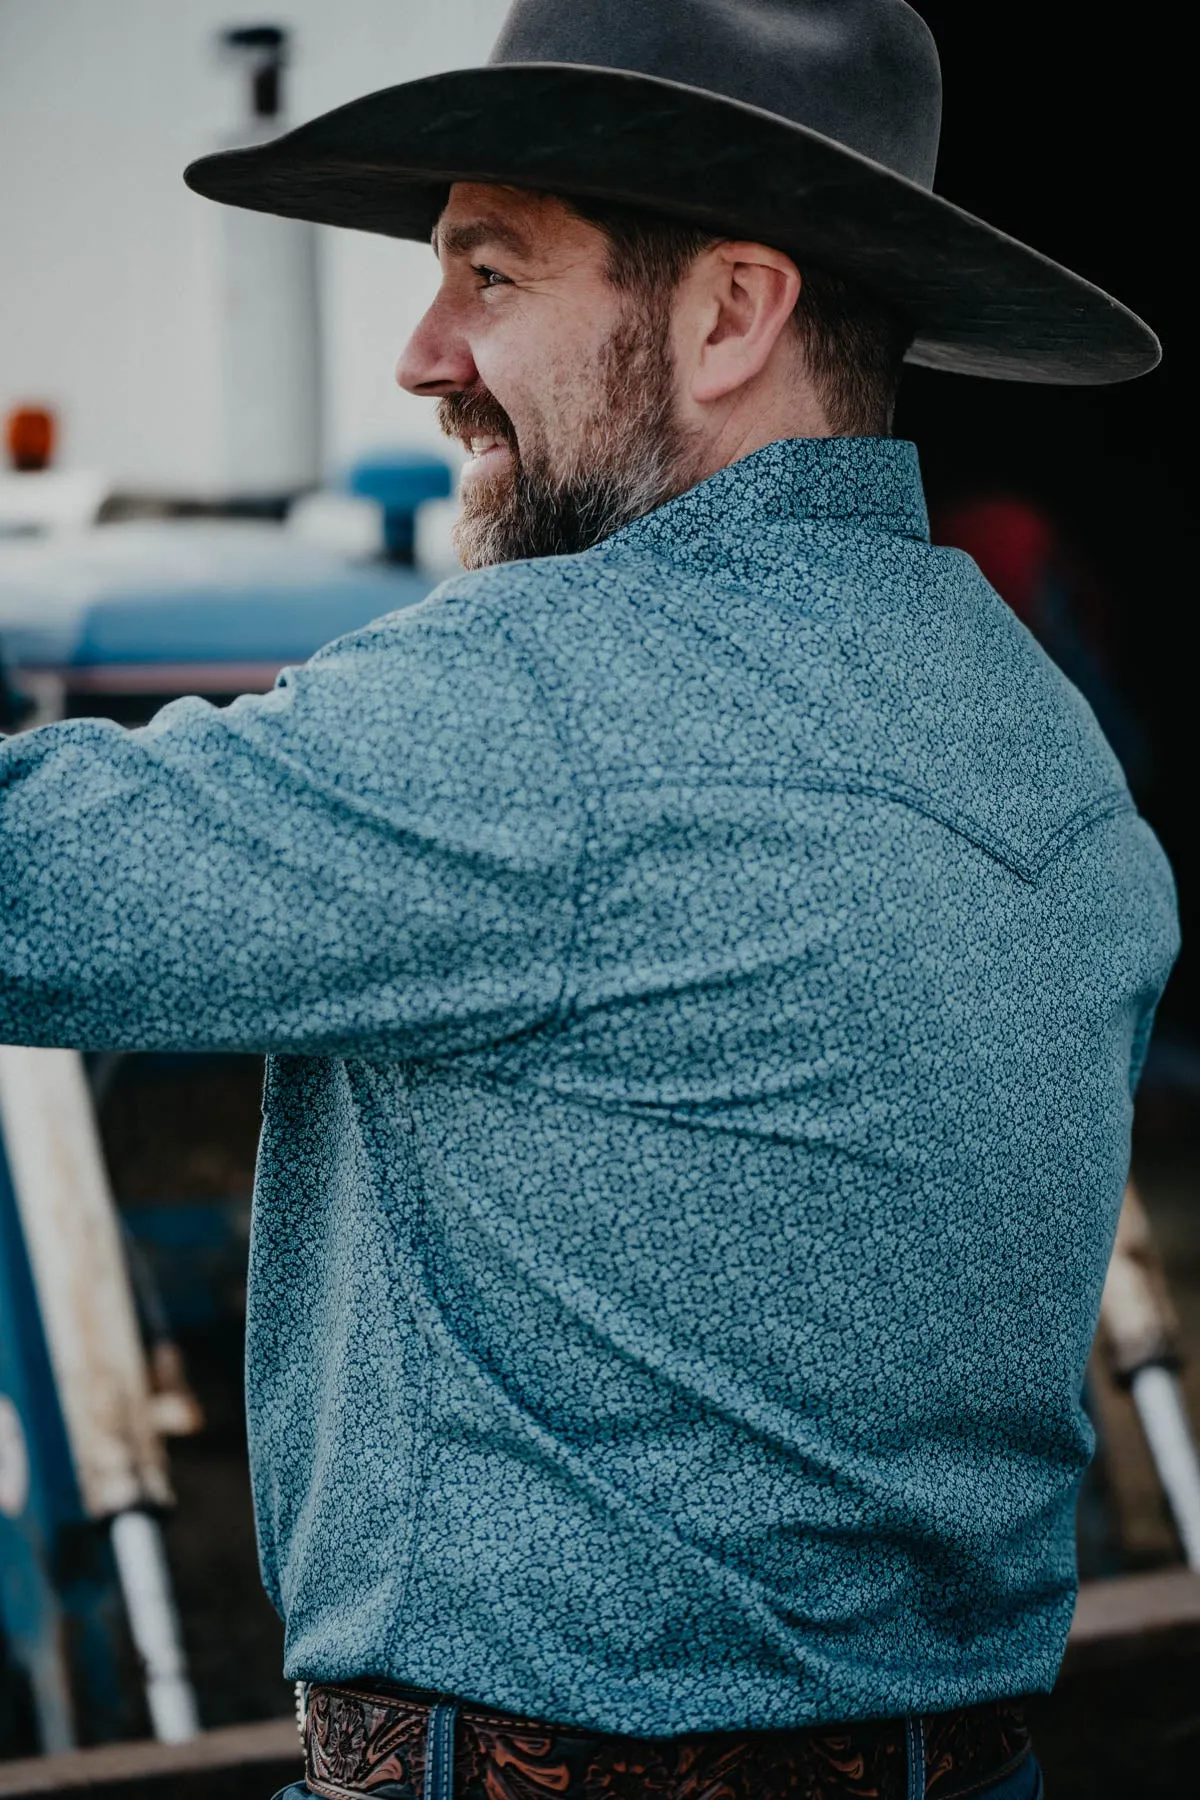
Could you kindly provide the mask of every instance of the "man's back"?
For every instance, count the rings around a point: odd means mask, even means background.
[[[5,932],[0,941],[0,1039],[97,1047],[230,1048],[271,1053],[253,1232],[248,1370],[252,1457],[265,1578],[287,1621],[289,1672],[313,1679],[388,1677],[606,1731],[656,1734],[940,1710],[1050,1682],[1072,1608],[1074,1489],[1091,1447],[1080,1387],[1126,1169],[1132,1087],[1176,939],[1170,874],[1087,710],[963,556],[929,549],[912,448],[886,441],[774,443],[579,556],[488,570],[327,649],[264,698],[175,704],[141,732],[74,720],[0,746]]]
[[[1170,876],[1088,711],[964,557],[930,549],[910,446],[822,441],[770,446],[584,555],[473,576],[378,630],[428,644],[406,703],[429,767],[456,771],[410,800],[434,862],[451,853],[474,915],[496,881],[490,946],[449,1004],[390,1046],[377,1030],[364,1058],[282,1057],[271,1072],[255,1231],[250,1347],[257,1492],[267,1576],[289,1620],[289,1669],[319,1679],[374,1672],[608,1730],[663,1732],[941,1709],[1048,1684],[1057,1668],[1074,1595],[1074,1491],[1092,1443],[1079,1394],[1126,1170],[1132,1085],[1175,939]],[[361,781],[387,789],[388,698],[378,683],[360,721]],[[396,900],[430,910],[433,937],[455,938],[437,873]]]

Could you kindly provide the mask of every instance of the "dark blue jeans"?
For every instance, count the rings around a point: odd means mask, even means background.
[[[971,1800],[1042,1800],[1043,1792],[1042,1776],[1035,1759],[1031,1756],[1009,1777],[985,1790],[979,1790],[971,1796]],[[303,1783],[296,1783],[280,1791],[273,1800],[311,1800],[310,1791]],[[910,1796],[910,1800],[919,1800],[919,1797]]]

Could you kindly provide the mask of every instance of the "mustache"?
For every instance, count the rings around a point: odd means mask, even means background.
[[[451,438],[466,439],[475,435],[500,437],[515,452],[517,448],[517,436],[508,415],[487,389],[478,388],[441,397],[437,405],[436,414],[439,427],[443,434]]]

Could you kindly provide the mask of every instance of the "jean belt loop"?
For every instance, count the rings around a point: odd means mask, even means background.
[[[908,1800],[924,1800],[926,1789],[926,1772],[923,1721],[919,1715],[908,1715],[905,1722],[907,1776],[905,1792]]]
[[[437,1704],[430,1708],[427,1726],[424,1778],[422,1800],[453,1800],[454,1778],[454,1734],[459,1708],[457,1704]]]

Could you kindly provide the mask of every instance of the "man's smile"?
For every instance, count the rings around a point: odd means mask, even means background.
[[[474,434],[462,440],[468,452],[468,459],[462,470],[462,479],[469,480],[494,473],[501,467],[504,460],[512,458],[512,447],[508,440],[498,434]]]

